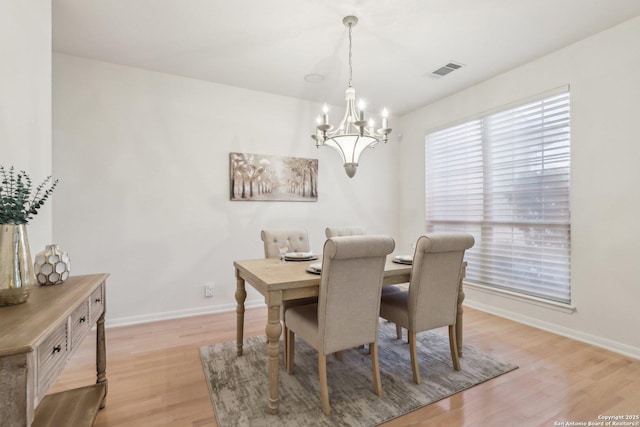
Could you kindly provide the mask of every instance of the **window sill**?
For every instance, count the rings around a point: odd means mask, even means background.
[[[573,305],[556,302],[532,296],[520,294],[514,292],[478,284],[471,283],[463,282],[465,288],[472,289],[475,291],[503,297],[517,301],[526,303],[550,309],[561,312],[570,314],[576,311],[576,307]]]

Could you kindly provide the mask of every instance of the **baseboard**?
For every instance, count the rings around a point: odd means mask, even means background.
[[[502,309],[475,301],[466,299],[463,304],[465,306],[505,318],[559,335],[615,352],[635,359],[640,359],[640,348],[635,347],[622,343],[565,327],[510,311]]]
[[[212,314],[232,311],[236,311],[236,303],[230,304],[223,304],[197,308],[191,309],[173,311],[134,316],[130,316],[105,320],[105,327],[109,328],[134,325],[164,320],[168,320],[195,316],[207,314]],[[247,301],[245,304],[246,309],[263,306],[265,307],[264,300]]]

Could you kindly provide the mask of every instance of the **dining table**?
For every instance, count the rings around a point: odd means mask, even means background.
[[[236,283],[235,297],[237,305],[237,332],[236,336],[237,356],[243,356],[243,346],[245,302],[247,294],[245,284],[248,283],[264,296],[267,312],[267,320],[265,331],[268,342],[267,347],[267,369],[269,380],[269,412],[276,415],[279,410],[280,337],[282,333],[281,316],[281,307],[284,301],[293,300],[316,296],[319,294],[320,274],[315,274],[308,271],[309,265],[320,262],[316,259],[305,261],[289,261],[283,262],[277,258],[262,258],[260,259],[238,260],[233,263],[235,269]],[[394,257],[390,255],[386,260],[383,279],[383,286],[402,284],[410,281],[412,265],[393,261]],[[463,263],[459,288],[456,327],[458,354],[462,357],[462,320],[464,294],[462,286],[466,263]]]

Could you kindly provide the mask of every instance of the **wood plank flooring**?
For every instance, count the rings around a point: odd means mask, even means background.
[[[385,424],[385,426],[553,426],[566,421],[582,422],[598,421],[598,415],[640,415],[640,361],[469,308],[465,308],[465,343],[518,366],[517,370],[430,405]],[[204,378],[198,351],[199,346],[235,339],[235,312],[229,312],[132,326],[107,329],[107,364],[108,392],[106,408],[98,413],[95,426],[100,427],[182,426],[187,427],[217,426]],[[51,390],[55,392],[86,385],[95,381],[95,335],[87,337]],[[267,309],[259,308],[245,311],[245,336],[263,335]]]

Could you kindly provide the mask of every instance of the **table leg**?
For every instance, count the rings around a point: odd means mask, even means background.
[[[108,388],[108,384],[106,376],[106,344],[105,329],[104,325],[105,321],[105,315],[104,312],[99,318],[96,325],[97,330],[96,339],[96,357],[97,379],[96,383],[99,384],[103,383],[105,386],[105,391],[104,396],[100,405],[100,409],[104,408],[106,404],[106,399]]]
[[[269,412],[272,414],[278,414],[279,408],[279,366],[280,336],[282,332],[282,328],[280,320],[280,312],[282,300],[282,294],[279,292],[274,292],[267,297],[268,311],[268,321],[265,330],[268,340],[267,352],[268,356],[269,394]]]
[[[463,280],[466,275],[466,267],[467,263],[463,262],[461,267],[459,287],[457,304],[458,304],[457,310],[456,327],[456,337],[458,353],[458,357],[462,357],[463,337],[463,302],[465,298],[465,294],[463,290]]]
[[[244,321],[244,317],[245,309],[244,304],[246,297],[245,283],[244,279],[239,276],[239,273],[236,269],[236,281],[237,289],[236,287],[235,297],[237,304],[236,312],[237,314],[237,333],[236,337],[237,355],[240,356],[243,354],[243,343]]]

